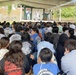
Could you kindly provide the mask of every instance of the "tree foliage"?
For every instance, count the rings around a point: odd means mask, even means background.
[[[75,7],[65,7],[60,9],[63,11],[61,13],[62,17],[68,18],[69,17],[74,17],[75,15]]]

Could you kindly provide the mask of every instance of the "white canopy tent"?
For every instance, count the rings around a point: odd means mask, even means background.
[[[62,7],[66,6],[64,7],[69,6],[76,6],[76,0],[0,0],[0,6],[6,6],[15,4],[19,4],[32,7],[39,8],[47,9],[50,11],[52,20],[53,20],[53,18],[52,11],[51,11],[49,10],[53,10],[56,8],[56,9],[60,9],[60,7]],[[59,21],[61,21],[61,10],[58,18],[59,18]],[[20,22],[21,20],[22,14],[21,16],[22,12],[21,10],[20,14],[21,12],[20,17]]]
[[[76,0],[0,0],[0,6],[3,6],[15,4],[24,4],[24,5],[38,8],[43,8],[47,9],[48,8],[49,9],[54,8],[60,6],[73,5],[75,4],[73,4]]]

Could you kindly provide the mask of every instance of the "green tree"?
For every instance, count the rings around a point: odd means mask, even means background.
[[[75,7],[65,7],[61,9],[63,11],[61,13],[62,17],[68,18],[69,17],[74,17],[75,15]]]

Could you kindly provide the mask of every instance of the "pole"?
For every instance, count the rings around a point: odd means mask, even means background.
[[[20,7],[20,22],[22,19],[22,4]]]

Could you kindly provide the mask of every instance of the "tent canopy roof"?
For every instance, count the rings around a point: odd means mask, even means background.
[[[70,5],[74,5],[74,3],[76,0],[0,0],[0,6],[10,5],[15,4],[23,4],[28,6],[40,8],[43,8],[48,9],[46,8],[50,9],[58,6],[63,6]]]

